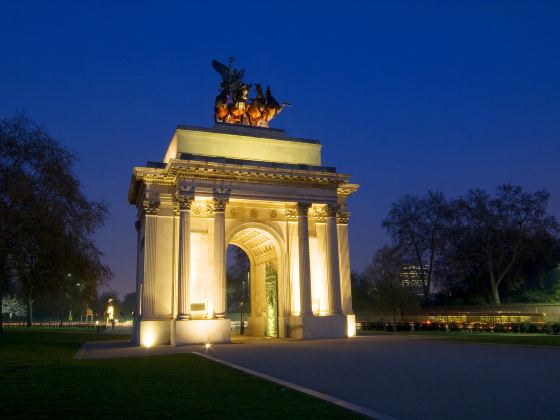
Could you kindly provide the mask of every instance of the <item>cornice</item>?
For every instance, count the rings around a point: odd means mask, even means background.
[[[187,178],[193,180],[208,180],[224,182],[231,182],[303,187],[308,188],[332,188],[336,186],[338,192],[348,195],[357,190],[357,184],[347,184],[351,175],[312,169],[291,169],[259,166],[183,160],[171,160],[165,168],[143,167],[135,167],[129,191],[129,202],[134,204],[139,190],[142,184],[162,185],[167,186],[175,184],[179,178]]]

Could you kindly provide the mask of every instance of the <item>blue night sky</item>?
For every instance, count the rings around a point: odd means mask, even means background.
[[[392,202],[407,193],[420,194],[433,188],[454,196],[474,187],[491,188],[510,181],[532,191],[544,188],[552,193],[551,212],[560,217],[559,149],[560,119],[560,2],[465,1],[461,2],[324,2],[306,6],[285,2],[228,2],[194,6],[181,2],[3,2],[0,14],[0,118],[10,117],[21,109],[79,156],[76,172],[90,198],[108,200],[112,216],[97,238],[115,277],[111,286],[121,293],[133,291],[135,274],[135,209],[126,202],[132,167],[162,158],[177,123],[211,127],[219,77],[209,65],[213,57],[225,62],[230,55],[238,58],[237,65],[246,68],[246,81],[270,84],[276,99],[294,104],[272,123],[273,127],[285,129],[290,136],[319,139],[323,144],[323,163],[353,175],[352,181],[362,186],[350,203],[352,215],[350,229],[352,268],[361,270],[387,239],[381,224]]]

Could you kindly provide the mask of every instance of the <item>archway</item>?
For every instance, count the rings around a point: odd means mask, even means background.
[[[228,245],[234,245],[244,251],[249,260],[249,274],[247,296],[249,312],[245,314],[248,323],[246,331],[249,335],[279,337],[285,336],[284,317],[281,316],[284,300],[280,292],[284,275],[284,253],[278,235],[266,225],[258,223],[248,223],[239,226],[231,231],[226,240]]]
[[[232,321],[232,332],[244,334],[246,329],[240,325],[242,322],[246,326],[247,317],[250,312],[250,301],[249,297],[250,277],[250,262],[249,257],[243,249],[230,243],[227,248],[226,257],[226,298],[227,318]]]

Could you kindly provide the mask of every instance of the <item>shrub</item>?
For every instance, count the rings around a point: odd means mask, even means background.
[[[531,325],[528,325],[528,332],[531,333],[536,333],[538,332],[538,328],[537,325],[533,324],[529,324]]]

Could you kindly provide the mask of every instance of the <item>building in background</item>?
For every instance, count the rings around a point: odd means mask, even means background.
[[[427,273],[428,267],[426,266],[422,267],[418,265],[412,264],[403,264],[400,277],[401,281],[401,286],[413,289],[418,295],[423,295],[423,286],[427,281]]]

